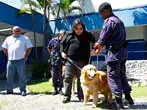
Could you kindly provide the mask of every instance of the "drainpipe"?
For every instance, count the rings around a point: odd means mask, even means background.
[[[144,59],[147,59],[147,25],[145,25],[144,28],[144,38],[145,42],[144,49],[145,53],[144,54]]]

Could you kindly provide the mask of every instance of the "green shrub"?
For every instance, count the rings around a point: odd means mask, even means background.
[[[47,61],[46,61],[32,60],[32,78],[35,79],[49,78],[50,78],[50,74],[49,67],[50,67]]]

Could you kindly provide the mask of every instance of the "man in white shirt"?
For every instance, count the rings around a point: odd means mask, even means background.
[[[3,51],[8,57],[7,68],[7,94],[13,94],[13,80],[16,72],[18,75],[19,79],[20,91],[22,96],[25,96],[26,94],[26,83],[25,72],[24,74],[25,70],[25,62],[28,58],[29,55],[31,51],[33,46],[30,40],[27,36],[21,34],[21,28],[17,26],[14,26],[12,29],[13,34],[5,39],[5,40],[2,45]]]

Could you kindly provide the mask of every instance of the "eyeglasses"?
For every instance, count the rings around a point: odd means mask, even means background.
[[[20,32],[20,30],[16,30],[13,32]]]

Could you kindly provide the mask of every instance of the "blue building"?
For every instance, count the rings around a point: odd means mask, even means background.
[[[146,6],[142,6],[124,9],[120,9],[114,10],[114,12],[124,23],[126,27],[127,33],[127,38],[129,41],[129,60],[138,60],[145,59],[147,58],[147,54],[146,52],[147,48],[146,44],[147,38],[147,6],[145,5]],[[71,26],[74,20],[74,19],[78,18],[82,19],[86,26],[87,30],[92,31],[96,37],[97,38],[98,38],[98,34],[103,25],[103,21],[100,16],[98,12],[93,12],[91,13],[74,16],[70,16],[67,18],[67,22],[65,23],[63,18],[58,18],[60,19],[50,21],[47,26],[47,32],[49,37],[53,34],[55,26],[57,26],[57,30],[56,32],[57,34],[59,29],[65,28],[68,32],[69,31],[71,30]],[[5,29],[11,28],[13,25],[17,25],[24,29],[25,31],[29,32],[30,37],[33,43],[34,41],[33,36],[32,19],[30,14],[17,15],[19,10],[4,3],[0,2],[0,14],[1,12],[0,19],[0,30]],[[34,30],[36,33],[37,44],[36,46],[41,49],[43,46],[43,15],[36,13],[35,16],[35,21]],[[0,73],[4,71],[5,71],[7,58],[5,56],[0,47]],[[1,45],[6,36],[10,35],[11,31],[9,30],[5,32],[0,31],[0,43]],[[102,56],[99,56],[98,60],[104,60],[103,54]],[[92,60],[97,60],[97,57],[93,57]]]

